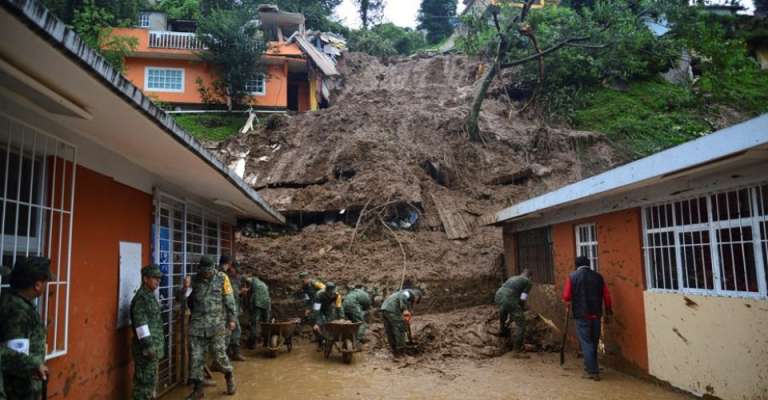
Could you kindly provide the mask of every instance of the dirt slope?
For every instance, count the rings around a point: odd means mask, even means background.
[[[479,122],[486,143],[469,143],[462,129],[478,71],[478,64],[461,55],[386,61],[359,54],[348,54],[341,68],[345,77],[341,88],[334,92],[334,106],[324,110],[270,121],[250,134],[237,137],[219,147],[222,155],[232,161],[238,154],[248,153],[245,177],[265,199],[286,213],[300,232],[266,235],[255,225],[256,235],[239,239],[239,258],[249,269],[266,278],[278,300],[287,298],[298,287],[296,273],[307,269],[321,278],[339,283],[363,282],[382,296],[399,287],[403,273],[417,285],[427,288],[431,310],[448,310],[490,302],[496,286],[501,279],[501,233],[498,228],[478,226],[478,217],[519,201],[603,170],[619,162],[618,156],[600,134],[557,129],[509,115],[510,107],[519,106],[498,99],[488,98]],[[469,236],[460,240],[450,240],[443,224],[447,220],[451,236]],[[363,208],[367,211],[354,229]]]

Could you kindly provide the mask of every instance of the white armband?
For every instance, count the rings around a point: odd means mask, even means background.
[[[322,307],[321,303],[314,303],[313,306],[313,310],[316,311],[320,311],[321,309],[321,305]]]
[[[136,333],[139,340],[141,340],[147,337],[151,336],[149,328],[147,324],[146,324],[136,328]]]
[[[522,293],[520,297],[520,300],[525,301],[527,300],[528,296],[528,294],[526,293]]]
[[[404,291],[404,295],[406,299],[409,299],[410,297],[410,292],[408,291]]]
[[[12,350],[18,353],[23,353],[21,354],[29,355],[30,347],[30,343],[29,339],[25,338],[19,338],[17,339],[13,339],[6,342],[7,347]]]
[[[185,292],[184,296],[188,298],[191,294],[193,290],[192,288],[187,288],[185,291]]]

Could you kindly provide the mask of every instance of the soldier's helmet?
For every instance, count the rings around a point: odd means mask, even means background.
[[[336,290],[336,284],[332,282],[327,282],[326,285],[326,291],[330,293],[335,292]]]
[[[214,270],[215,268],[214,261],[212,257],[207,255],[205,255],[200,258],[199,263],[199,272],[209,272]]]
[[[142,276],[143,276],[154,278],[162,278],[163,274],[159,266],[155,264],[151,264],[142,268]]]
[[[309,276],[309,273],[306,271],[302,271],[304,272],[300,272],[298,276],[299,276],[300,279],[303,279]]]

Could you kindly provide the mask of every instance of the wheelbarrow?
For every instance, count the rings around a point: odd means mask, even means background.
[[[335,348],[341,353],[343,362],[350,365],[354,353],[360,351],[356,343],[356,336],[358,329],[362,322],[355,322],[339,320],[329,322],[323,325],[324,349],[324,354],[325,358],[329,358],[334,348]]]
[[[264,347],[266,348],[268,356],[272,358],[276,357],[279,350],[282,345],[285,345],[288,352],[292,351],[292,338],[297,329],[299,322],[298,318],[293,320],[269,322],[264,322],[260,323],[262,336],[264,341]]]

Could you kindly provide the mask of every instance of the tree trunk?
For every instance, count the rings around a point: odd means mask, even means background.
[[[496,60],[485,72],[482,79],[482,82],[475,95],[470,113],[466,123],[466,127],[470,140],[474,142],[478,142],[482,141],[478,125],[478,121],[483,102],[490,86],[497,74],[499,69],[499,64]]]

